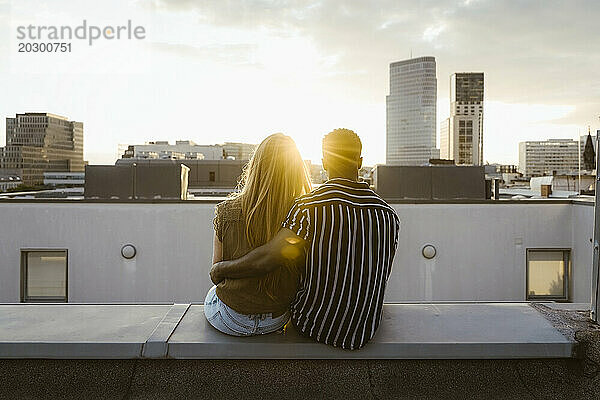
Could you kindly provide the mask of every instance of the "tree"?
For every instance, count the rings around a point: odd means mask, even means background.
[[[595,160],[596,156],[593,145],[591,135],[589,132],[587,138],[583,156],[584,160],[584,168],[587,170],[593,170],[596,168],[596,164]]]

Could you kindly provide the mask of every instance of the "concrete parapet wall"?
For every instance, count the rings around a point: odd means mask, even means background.
[[[58,202],[37,201],[33,202],[0,202],[0,263],[0,302],[20,302],[21,249],[68,249],[68,302],[202,302],[212,284],[208,276],[212,251],[214,203],[178,202],[174,203]],[[399,242],[385,296],[386,303],[445,301],[526,301],[526,252],[528,248],[571,248],[572,265],[571,284],[571,302],[590,303],[593,206],[577,203],[549,201],[505,202],[392,204],[402,221]],[[138,251],[134,259],[126,259],[121,256],[121,247],[132,243]],[[434,245],[438,252],[432,260],[424,258],[421,251],[426,244]]]

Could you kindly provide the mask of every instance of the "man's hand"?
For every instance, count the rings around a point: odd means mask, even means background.
[[[219,266],[224,263],[227,263],[227,261],[223,261],[225,262],[218,262],[216,263],[211,267],[210,274],[211,281],[216,285],[217,285],[222,281],[225,279],[219,275],[219,270],[220,272]]]
[[[306,241],[287,228],[282,228],[273,239],[264,245],[253,250],[244,256],[235,260],[225,261],[215,263],[211,269],[210,273],[210,277],[213,283],[217,284],[227,278],[231,278],[235,279],[242,278],[261,276],[274,270],[285,264],[295,264],[301,262],[304,258],[304,252]]]

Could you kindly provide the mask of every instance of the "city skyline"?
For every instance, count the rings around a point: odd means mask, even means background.
[[[54,112],[86,123],[85,158],[92,163],[113,163],[118,143],[188,139],[205,144],[230,141],[258,143],[270,133],[281,131],[295,138],[304,158],[320,163],[320,137],[332,129],[343,126],[354,130],[363,138],[365,164],[385,163],[385,97],[388,93],[388,64],[414,56],[436,57],[438,85],[437,121],[449,116],[448,85],[444,84],[455,71],[482,71],[486,76],[484,161],[517,164],[519,141],[579,137],[591,125],[594,132],[599,128],[600,100],[597,69],[600,46],[583,26],[593,26],[593,18],[600,5],[592,2],[517,5],[491,1],[437,2],[429,5],[382,1],[377,4],[349,4],[329,2],[307,6],[294,2],[284,4],[248,3],[238,9],[219,2],[153,1],[120,2],[107,1],[90,16],[90,6],[81,2],[59,1],[59,8],[35,1],[28,3],[0,0],[0,32],[11,40],[0,42],[0,50],[8,61],[0,66],[0,83],[8,95],[0,99],[0,113],[4,117],[23,112]],[[84,18],[97,25],[121,23],[128,20],[145,27],[147,38],[138,41],[100,42],[91,45],[75,43],[71,54],[20,54],[16,52],[16,26],[32,24],[79,25]],[[4,125],[0,124],[0,146],[4,146]],[[558,33],[552,26],[564,27]]]

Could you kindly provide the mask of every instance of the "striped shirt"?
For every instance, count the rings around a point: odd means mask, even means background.
[[[283,225],[307,241],[306,264],[297,295],[291,306],[292,320],[299,332],[320,342],[346,349],[359,349],[373,337],[380,323],[386,282],[390,274],[398,240],[400,222],[396,212],[365,183],[337,178],[328,181],[318,188],[296,200]]]

